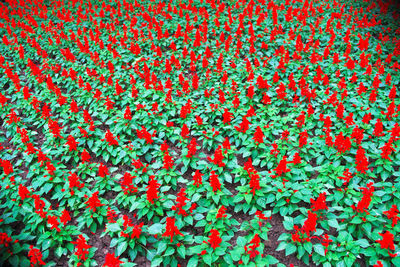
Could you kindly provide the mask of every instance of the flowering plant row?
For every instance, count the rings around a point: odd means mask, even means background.
[[[15,1],[0,4],[0,30],[3,37],[0,46],[0,212],[0,263],[7,262],[14,266],[68,265],[81,266],[136,266],[148,261],[153,265],[221,266],[316,265],[327,266],[400,266],[399,250],[400,160],[399,89],[400,29],[396,23],[400,15],[393,2],[354,1],[262,0],[221,1],[217,0],[149,1]]]

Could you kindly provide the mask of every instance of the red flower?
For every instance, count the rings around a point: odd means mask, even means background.
[[[30,246],[30,252],[29,250],[28,255],[30,259],[31,266],[41,265],[45,265],[46,264],[42,259],[42,254],[39,249],[33,247],[33,245]]]
[[[188,146],[188,152],[186,156],[186,157],[190,158],[196,154],[197,148],[197,143],[195,138],[192,138],[191,141]]]
[[[6,176],[12,173],[13,172],[13,168],[11,162],[8,160],[4,160],[0,159],[0,165],[2,166],[3,170],[3,171]]]
[[[85,150],[87,149],[84,149],[81,154],[81,160],[83,165],[85,162],[90,162],[90,158],[91,158],[90,154]]]
[[[223,114],[223,124],[229,123],[232,120],[233,114],[229,112],[229,111],[226,107]]]
[[[304,146],[305,145],[307,145],[308,134],[306,130],[300,133],[299,143],[299,146],[300,148]]]
[[[70,176],[68,178],[69,184],[69,188],[72,189],[75,187],[79,188],[83,188],[84,186],[84,184],[79,181],[80,178],[74,173],[70,173]],[[71,195],[73,195],[73,191],[72,190]]]
[[[381,157],[384,159],[388,159],[390,162],[391,160],[389,157],[391,153],[395,151],[395,148],[393,148],[393,141],[392,139],[388,139],[390,140],[382,147],[381,148],[382,154],[381,152]]]
[[[244,116],[242,121],[239,126],[235,126],[235,129],[240,132],[245,133],[246,133],[246,132],[249,128],[249,122],[246,116]]]
[[[329,236],[328,234],[324,234],[323,237],[321,244],[326,248],[328,248],[329,244],[333,241],[330,239],[329,240]],[[325,253],[326,255],[326,250]]]
[[[400,127],[398,123],[396,123],[391,130],[388,131],[391,133],[390,139],[394,141],[396,141],[400,139],[399,137],[400,135]]]
[[[316,231],[316,224],[318,216],[314,213],[310,211],[308,211],[308,217],[304,223],[302,227],[302,229],[309,237],[310,232],[312,232]]]
[[[181,132],[181,137],[185,138],[184,139],[188,138],[189,130],[186,124],[183,124]]]
[[[278,99],[280,99],[285,100],[287,93],[286,94],[286,89],[285,85],[281,82],[279,86],[278,86],[276,90]]]
[[[77,240],[71,243],[75,245],[77,250],[75,253],[79,260],[85,261],[87,256],[89,253],[89,248],[91,248],[91,246],[87,244],[86,239],[82,236],[84,235],[79,235]]]
[[[54,175],[54,171],[56,171],[56,169],[53,164],[49,161],[47,162],[46,163],[46,169],[49,174],[50,175]]]
[[[154,204],[154,199],[158,199],[159,198],[158,193],[158,189],[160,186],[160,184],[154,179],[155,177],[156,176],[152,175],[148,178],[150,178],[148,186],[146,187],[147,191],[147,200],[152,204]]]
[[[260,245],[260,239],[258,234],[255,234],[255,235],[251,241],[250,242],[251,245],[247,247],[245,247],[245,250],[247,250],[247,254],[251,255],[250,256],[250,258],[255,258],[258,254],[259,256],[259,251],[255,249],[258,248]]]
[[[138,188],[136,187],[132,184],[133,180],[136,176],[133,176],[129,173],[127,171],[121,179],[120,183],[122,188],[124,192],[124,194],[129,194],[129,193],[133,194],[137,192]]]
[[[225,213],[227,209],[226,207],[222,206],[218,209],[218,211],[216,216],[217,220],[219,218],[225,218],[227,217],[227,213],[226,215]]]
[[[93,212],[96,212],[96,208],[99,207],[104,206],[104,204],[102,204],[98,198],[99,191],[96,191],[96,192],[92,194],[92,196],[84,203],[88,205],[87,208],[89,208],[89,210],[93,210]]]
[[[79,109],[75,100],[73,98],[71,101],[70,107],[70,111],[74,113],[80,112],[79,111]]]
[[[394,234],[388,231],[387,231],[383,234],[384,233],[379,233],[379,234],[382,238],[382,240],[376,240],[376,242],[380,244],[382,249],[386,249],[395,250],[395,247],[393,242],[394,240]]]
[[[297,121],[296,124],[298,128],[300,128],[304,125],[305,121],[305,113],[303,110],[302,113],[297,117]]]
[[[295,164],[301,164],[301,158],[298,152],[297,151],[293,157],[292,163]]]
[[[251,189],[253,196],[255,195],[255,191],[261,189],[259,181],[260,181],[260,178],[258,173],[253,169],[252,172],[249,172],[250,180],[249,185]]]
[[[311,198],[310,201],[312,205],[311,207],[312,211],[317,211],[321,210],[328,209],[327,205],[326,204],[326,193],[324,192],[320,194],[316,200],[315,200]]]
[[[124,115],[124,119],[129,120],[133,119],[132,118],[132,115],[129,105],[128,105],[125,110]]]
[[[222,145],[224,149],[229,150],[227,149],[231,149],[231,145],[229,141],[229,138],[227,137],[225,137],[225,139]],[[227,152],[228,151],[225,151],[225,155]]]
[[[139,238],[142,231],[142,228],[144,224],[143,222],[138,225],[134,225],[132,231],[131,237],[130,237],[131,239],[135,238]]]
[[[105,258],[105,264],[104,262],[103,267],[118,267],[124,262],[119,260],[119,257],[115,257],[115,253],[109,254],[111,253],[107,253],[106,257]]]
[[[103,178],[104,177],[110,174],[109,173],[107,166],[106,166],[102,163],[101,163],[98,170],[98,176]]]
[[[201,171],[197,170],[196,171],[193,177],[193,181],[194,181],[193,185],[197,187],[200,187],[198,186],[202,185],[202,178],[203,174],[199,172]]]
[[[225,163],[223,163],[223,159],[224,159],[222,151],[222,147],[220,146],[219,145],[214,154],[214,159],[210,158],[212,157],[207,157],[208,160],[212,162],[216,165],[220,167],[224,167],[225,165]]]
[[[286,173],[290,171],[291,170],[287,168],[287,156],[284,156],[277,166],[274,171],[276,172],[276,175],[274,177],[278,176],[282,176],[282,174]]]
[[[199,126],[203,125],[203,121],[201,117],[197,115],[195,117],[197,122]]]
[[[60,228],[58,227],[59,223],[56,216],[50,216],[50,214],[47,218],[47,223],[51,225],[51,229],[55,229],[59,232],[60,232]]]
[[[368,169],[368,161],[365,155],[365,150],[360,146],[358,150],[355,158],[356,164],[356,169],[361,173],[365,173]]]
[[[360,144],[363,139],[364,135],[364,133],[363,135],[364,130],[359,128],[357,125],[353,130],[352,135],[351,133],[351,138],[354,139],[356,139],[357,144]]]
[[[30,191],[29,191],[27,187],[26,187],[21,184],[20,184],[18,189],[18,193],[22,201],[26,198],[29,198]]]
[[[167,170],[171,169],[174,165],[174,161],[172,157],[170,155],[168,150],[164,153],[163,162],[164,163],[163,168]]]
[[[62,222],[64,225],[71,220],[71,218],[67,210],[65,209],[64,209],[61,216],[60,217],[61,224]]]
[[[218,178],[218,176],[219,175],[215,174],[215,171],[211,171],[210,178],[210,184],[214,193],[215,192],[218,190],[221,190],[221,184]]]
[[[183,236],[183,235],[175,225],[175,219],[170,217],[167,217],[166,224],[166,230],[162,237],[170,237],[170,241],[172,244],[173,240],[173,237],[177,235],[179,235]]]
[[[10,247],[10,245],[13,241],[11,237],[9,237],[7,233],[1,232],[0,233],[0,245],[4,245],[5,248]]]
[[[383,131],[383,125],[381,120],[379,119],[377,119],[377,122],[376,122],[373,134],[374,135],[379,137],[380,136],[384,136]]]
[[[260,126],[257,126],[255,133],[253,137],[253,139],[257,145],[258,144],[263,143],[264,135]]]
[[[48,126],[52,133],[54,137],[54,138],[58,138],[62,139],[63,138],[60,134],[61,129],[62,129],[59,125],[57,121],[52,121],[54,120],[49,119],[48,124]]]
[[[358,202],[357,207],[352,206],[354,207],[352,208],[356,210],[356,211],[360,213],[365,211],[366,213],[372,199],[371,198],[373,194],[374,190],[374,187],[372,183],[368,183],[366,188],[359,188],[362,189],[363,198]]]
[[[106,134],[105,135],[105,140],[108,142],[109,146],[116,145],[114,146],[118,146],[118,142],[115,138],[114,135],[109,131],[111,130],[107,130]]]
[[[115,211],[110,208],[109,206],[107,209],[107,219],[108,223],[113,223],[117,222],[115,220],[116,216],[117,218],[118,216]]]
[[[342,132],[340,132],[340,134],[336,137],[334,145],[335,145],[339,153],[344,153],[349,150],[350,150],[351,146],[351,139],[348,137],[344,137]]]
[[[297,232],[290,234],[293,236],[291,237],[293,242],[301,242],[301,240],[300,236],[299,231],[295,231]]]
[[[397,224],[398,220],[400,220],[399,216],[399,211],[396,205],[392,205],[391,209],[388,210],[383,212],[388,218],[392,220],[392,227]]]
[[[222,240],[220,237],[220,233],[215,229],[211,229],[210,232],[211,233],[209,237],[208,241],[211,247],[215,250],[215,248],[219,247]]]
[[[178,208],[178,215],[188,216],[186,215],[188,215],[184,209],[183,208],[186,204],[187,200],[188,202],[189,200],[186,196],[185,188],[181,188],[181,189],[177,196],[176,200],[177,204],[172,207],[172,210],[177,210]]]

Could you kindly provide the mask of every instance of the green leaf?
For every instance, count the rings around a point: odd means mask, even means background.
[[[400,266],[400,257],[396,257],[392,259],[392,262],[394,266]]]
[[[168,247],[163,256],[165,257],[166,256],[172,255],[175,251],[176,250],[172,247]]]
[[[308,242],[304,244],[304,249],[309,253],[307,254],[311,254],[312,250],[312,243],[310,242]]]
[[[325,257],[325,250],[324,246],[323,246],[320,244],[315,244],[314,247],[314,251],[318,253],[320,255],[324,257]]]
[[[279,243],[279,244],[276,250],[276,251],[280,251],[286,248],[287,244],[286,242],[283,242]]]
[[[203,258],[204,262],[208,265],[211,266],[212,262],[212,258],[210,254],[209,255],[208,253],[204,255]]]
[[[270,255],[267,255],[266,257],[268,264],[275,264],[279,263],[279,260],[274,257]]]
[[[192,256],[188,262],[187,267],[194,267],[198,266],[198,256]]]
[[[120,232],[121,230],[120,226],[116,223],[111,223],[113,224],[108,224],[107,226],[107,230],[108,230],[112,232]]]
[[[237,246],[242,247],[244,247],[246,245],[247,241],[245,237],[241,236],[239,236],[236,241],[237,245]]]
[[[338,229],[339,227],[339,225],[336,219],[330,219],[332,220],[328,220],[328,225],[334,228]]]
[[[161,231],[163,227],[163,225],[159,223],[156,223],[154,224],[149,227],[148,228],[148,232],[150,235],[154,235],[160,233],[161,233]]]
[[[151,266],[153,267],[160,266],[163,260],[163,258],[161,257],[155,257],[157,258],[153,258],[151,261]]]
[[[292,243],[288,243],[285,249],[285,255],[287,256],[293,254],[295,251],[296,253],[297,247]]]
[[[186,254],[186,250],[185,246],[181,244],[177,249],[178,254],[183,258],[185,258]]]
[[[159,244],[157,248],[157,255],[161,255],[162,253],[163,252],[164,252],[167,247],[167,243],[163,242],[159,242]]]
[[[116,249],[116,256],[120,256],[127,248],[128,247],[128,243],[126,241],[122,241],[124,242],[119,243]]]
[[[369,240],[363,239],[359,239],[361,240],[357,240],[355,243],[360,246],[360,247],[365,248],[369,247],[370,245],[368,241]]]
[[[63,248],[62,247],[58,247],[55,251],[56,256],[59,258],[63,255]]]

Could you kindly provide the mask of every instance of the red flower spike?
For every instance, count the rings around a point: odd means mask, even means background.
[[[225,163],[223,163],[223,159],[224,159],[222,151],[222,147],[220,146],[219,145],[214,154],[214,158],[212,159],[211,157],[207,157],[207,161],[208,160],[212,162],[216,165],[220,167],[224,167],[225,165]]]
[[[399,211],[396,205],[393,204],[391,208],[387,211],[382,212],[389,218],[387,219],[392,219],[392,227],[394,227],[400,219],[399,215]]]
[[[226,207],[222,206],[218,209],[218,211],[216,217],[217,219],[221,218],[222,219],[227,217],[227,213],[226,215],[225,213],[227,209]]]
[[[166,230],[162,237],[170,237],[170,241],[172,244],[173,240],[173,237],[177,235],[179,235],[183,236],[183,235],[175,225],[175,219],[170,217],[167,217],[166,224]]]
[[[33,247],[33,245],[32,244],[29,248],[28,256],[30,260],[31,266],[38,266],[47,264],[43,261],[42,256],[43,258],[42,254],[39,249]],[[1,241],[1,237],[0,239]]]
[[[103,267],[118,267],[124,262],[120,260],[119,261],[119,257],[116,257],[114,253],[111,254],[109,253],[108,252],[105,258],[105,264],[104,262]]]
[[[197,170],[196,171],[193,177],[193,181],[194,181],[193,185],[197,187],[200,187],[198,186],[202,185],[202,178],[203,174],[199,172],[201,171]]]
[[[354,207],[355,210],[360,213],[364,212],[368,212],[367,210],[369,206],[372,199],[373,194],[374,190],[374,187],[372,183],[368,183],[366,188],[360,188],[362,191],[363,196],[361,200],[358,203],[356,207]]]
[[[382,240],[376,240],[376,242],[380,244],[382,249],[386,249],[395,250],[394,241],[394,234],[388,231],[387,231],[383,234],[384,233],[379,233],[379,234],[382,238]]]
[[[86,260],[89,253],[89,248],[91,248],[91,246],[87,244],[86,239],[81,235],[79,235],[77,240],[70,243],[74,244],[77,251],[75,253],[79,260],[85,261]]]
[[[328,208],[326,204],[326,193],[324,192],[320,194],[316,200],[315,200],[311,198],[310,201],[312,205],[311,207],[312,211],[327,210]]]
[[[208,241],[208,242],[213,249],[215,250],[215,248],[219,247],[222,240],[220,237],[220,235],[219,231],[215,229],[211,229],[210,231],[210,235]]]
[[[218,176],[219,175],[215,174],[215,171],[211,171],[210,178],[210,184],[214,193],[219,190],[221,190],[221,184],[218,178]]]
[[[92,196],[84,203],[88,205],[87,208],[88,208],[94,212],[96,212],[96,209],[99,207],[104,206],[104,204],[102,204],[98,198],[99,191],[96,191],[96,192],[92,194]]]
[[[110,130],[107,130],[106,134],[105,135],[105,139],[108,143],[109,146],[118,146],[118,142],[115,138],[113,134],[112,134]]]
[[[257,145],[258,144],[265,142],[264,141],[264,135],[260,126],[257,126],[256,130],[254,134],[253,139]]]
[[[310,236],[310,232],[312,232],[316,231],[316,224],[318,216],[314,213],[310,211],[308,211],[308,217],[304,223],[301,229],[308,235],[306,236]]]
[[[365,174],[368,169],[368,160],[366,156],[365,155],[365,150],[360,146],[357,151],[355,159],[356,164],[356,168],[358,172],[363,173]]]
[[[256,250],[260,245],[260,241],[261,241],[258,234],[255,234],[255,235],[251,241],[250,242],[251,245],[247,247],[247,254],[249,254],[250,258],[254,258],[261,253],[257,250]]]
[[[148,186],[146,187],[147,191],[147,200],[152,204],[154,204],[154,200],[159,198],[158,193],[158,189],[160,186],[156,179],[155,181],[155,177],[156,176],[152,175],[148,178],[150,179],[149,182]]]

